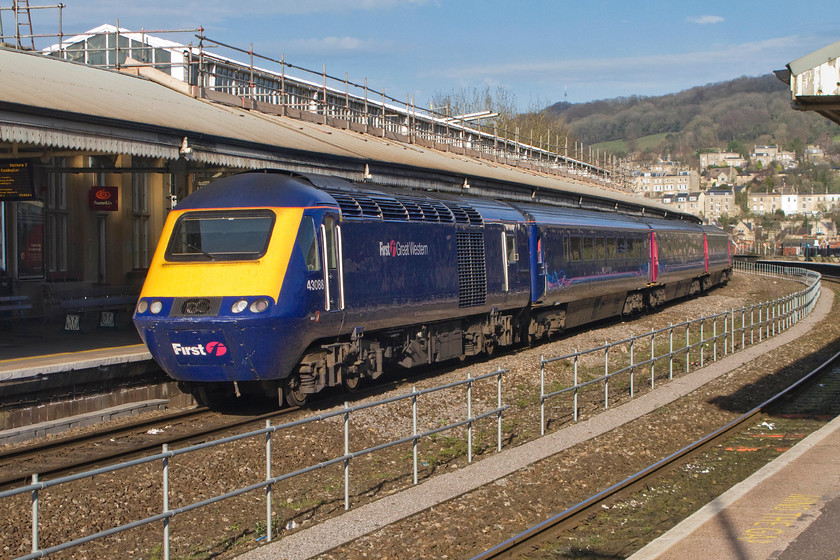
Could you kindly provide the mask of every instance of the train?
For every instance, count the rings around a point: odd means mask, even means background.
[[[377,379],[389,368],[406,368],[482,355],[519,344],[531,344],[577,326],[611,317],[634,314],[726,283],[732,272],[729,236],[723,230],[691,221],[584,209],[543,203],[507,200],[365,184],[334,176],[259,169],[216,180],[182,200],[167,218],[132,318],[139,334],[162,369],[202,403],[212,405],[246,394],[277,398],[280,405],[299,406],[327,386],[354,390],[363,379]]]

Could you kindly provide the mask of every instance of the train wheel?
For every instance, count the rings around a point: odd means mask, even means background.
[[[286,403],[291,407],[300,407],[305,405],[308,399],[308,394],[302,392],[300,377],[296,375],[292,375],[285,380],[283,387],[283,392]]]
[[[199,405],[206,406],[212,409],[218,409],[230,405],[233,395],[232,391],[228,387],[221,383],[196,383],[191,388],[191,392],[194,398]]]

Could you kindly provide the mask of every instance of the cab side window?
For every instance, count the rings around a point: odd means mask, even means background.
[[[302,220],[297,239],[297,244],[304,257],[305,263],[307,270],[311,272],[320,270],[320,263],[316,231],[313,218],[309,216],[304,216]]]

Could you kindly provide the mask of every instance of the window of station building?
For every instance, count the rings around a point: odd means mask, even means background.
[[[132,173],[132,209],[133,231],[133,269],[148,269],[150,261],[149,240],[149,223],[151,215],[149,207],[149,195],[148,174],[142,173]],[[135,159],[134,165],[141,165]]]
[[[47,187],[45,215],[46,213],[46,229],[47,241],[45,249],[47,260],[47,272],[53,275],[67,271],[68,255],[68,219],[67,196],[67,177],[65,173],[59,172],[50,173]],[[65,158],[55,158],[54,167],[61,168],[66,165]]]

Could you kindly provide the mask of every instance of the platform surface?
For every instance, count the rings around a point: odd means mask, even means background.
[[[840,416],[716,499],[632,556],[630,560],[767,560],[840,560]]]

